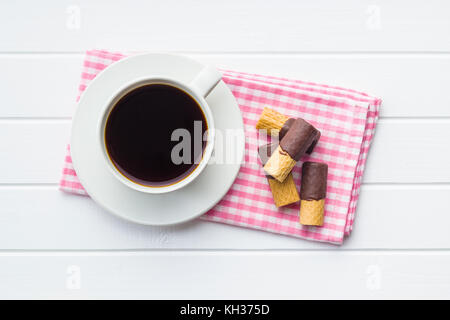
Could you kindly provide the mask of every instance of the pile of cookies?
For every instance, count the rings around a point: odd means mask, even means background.
[[[303,119],[299,118],[290,118],[269,108],[264,109],[256,125],[256,129],[265,131],[272,136],[278,136],[279,144],[274,143],[260,146],[258,151],[273,197],[276,207],[285,206],[300,201],[300,223],[304,225],[323,226],[327,182],[328,165],[320,162],[304,162],[302,168],[301,188],[299,195],[291,172],[296,163],[306,154],[311,154],[320,138],[321,134],[315,127]]]

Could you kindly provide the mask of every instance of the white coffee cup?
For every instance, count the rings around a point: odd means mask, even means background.
[[[221,74],[214,68],[210,66],[206,66],[197,74],[191,82],[187,83],[182,83],[174,79],[155,75],[133,81],[114,93],[99,117],[98,128],[98,135],[105,164],[116,178],[121,182],[127,186],[138,191],[153,194],[158,194],[165,193],[177,190],[191,183],[203,170],[210,159],[214,147],[215,129],[213,116],[209,106],[205,99],[221,80]],[[193,171],[178,181],[168,185],[154,186],[141,184],[131,179],[118,170],[111,159],[108,153],[105,141],[105,129],[108,117],[111,111],[119,100],[128,93],[144,85],[150,84],[167,84],[185,92],[195,100],[204,114],[208,130],[207,129],[206,145],[203,150],[203,154],[202,158]]]

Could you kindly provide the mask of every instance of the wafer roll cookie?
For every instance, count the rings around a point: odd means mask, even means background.
[[[280,140],[285,136],[296,119],[297,118],[290,118],[272,109],[265,107],[256,125],[256,129],[261,130],[266,130],[269,134],[274,136],[278,135]],[[306,153],[311,154],[320,137],[320,131],[315,140],[306,152]]]
[[[291,157],[287,152],[283,151],[279,145],[264,166],[264,171],[265,169],[266,174],[272,177],[282,183],[290,173],[295,165],[297,161],[291,158]]]
[[[277,207],[288,205],[299,201],[300,199],[292,174],[289,174],[287,178],[282,183],[269,176],[267,178],[273,197],[274,202]],[[268,159],[276,148],[276,144],[270,144],[259,147],[258,151],[261,161],[264,166]]]
[[[326,193],[328,167],[326,163],[310,162],[304,162],[302,169],[302,177],[300,197],[301,198],[300,209],[300,223],[304,225],[318,226],[322,226],[324,221],[324,213]]]
[[[277,181],[277,180],[272,178],[268,178],[268,182],[272,193],[275,205],[278,207],[284,206],[300,201],[300,199],[293,177],[290,173],[287,178],[282,182]]]
[[[320,200],[301,200],[300,207],[300,222],[302,225],[323,226],[324,215],[323,213],[324,211],[325,198]]]
[[[264,167],[265,172],[282,183],[300,158],[309,150],[314,147],[320,136],[320,132],[305,120],[298,118],[293,121],[289,129],[280,142],[279,148],[272,155]]]
[[[289,118],[286,116],[272,109],[265,107],[256,125],[256,129],[261,130],[265,130],[271,135],[278,135],[283,126]]]

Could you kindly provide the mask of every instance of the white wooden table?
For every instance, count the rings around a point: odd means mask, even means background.
[[[239,0],[155,1],[41,1],[0,1],[0,298],[398,298],[450,298],[450,3],[445,0],[411,1],[352,0],[276,1]],[[342,247],[322,244],[208,222],[196,221],[175,227],[157,228],[135,225],[111,216],[88,198],[63,194],[57,187],[69,132],[84,50],[92,48],[123,50],[177,52],[222,67],[251,72],[284,76],[360,89],[381,96],[384,101],[381,118],[367,164],[354,230]]]

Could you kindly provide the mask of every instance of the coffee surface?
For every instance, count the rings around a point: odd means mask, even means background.
[[[128,93],[117,102],[108,116],[105,129],[105,143],[110,158],[118,170],[129,179],[138,183],[151,186],[162,186],[174,183],[189,175],[196,167],[200,161],[206,144],[202,139],[207,127],[206,119],[199,105],[190,95],[178,88],[164,84],[150,84],[138,88]],[[181,139],[178,135],[176,142],[171,140],[172,134],[177,129],[184,129],[189,136],[190,149],[183,148],[181,152],[176,152],[177,155],[183,156],[184,161],[179,164],[180,158],[173,160],[172,153],[173,148],[180,143]],[[197,125],[197,135],[193,132]],[[198,145],[195,149],[195,141]]]

